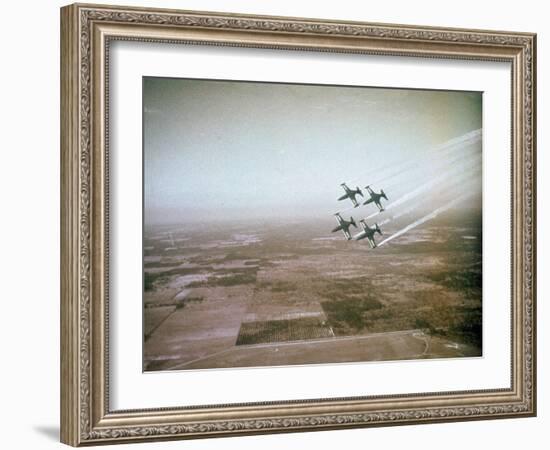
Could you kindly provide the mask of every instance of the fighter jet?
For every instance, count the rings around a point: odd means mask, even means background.
[[[363,230],[352,238],[355,240],[361,240],[367,238],[367,239],[372,249],[376,248],[376,243],[374,239],[374,236],[376,232],[382,235],[382,233],[378,225],[375,222],[375,227],[371,228],[367,225],[364,219],[360,220]]]
[[[350,226],[352,225],[356,228],[358,227],[357,226],[352,216],[349,221],[347,221],[341,217],[340,213],[336,213],[335,216],[339,224],[339,225],[332,230],[332,232],[336,232],[341,230],[344,234],[347,240],[351,240],[351,235],[349,231]]]
[[[354,207],[358,207],[359,205],[355,198],[358,194],[359,195],[363,198],[363,194],[359,187],[356,187],[356,191],[349,188],[346,184],[347,183],[343,183],[341,184],[346,194],[337,199],[339,201],[343,200],[347,198],[351,198],[350,199],[354,205]]]
[[[366,200],[363,204],[364,205],[374,202],[379,209],[380,212],[384,211],[384,209],[380,201],[381,198],[388,200],[388,199],[386,195],[382,189],[381,188],[380,193],[378,193],[374,192],[370,187],[371,186],[366,186],[365,188],[369,194],[370,195],[370,199]]]

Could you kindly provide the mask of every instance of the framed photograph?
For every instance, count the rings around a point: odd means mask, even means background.
[[[74,446],[141,441],[532,416],[536,414],[535,282],[536,272],[536,124],[535,120],[536,36],[530,33],[459,29],[74,4],[61,9],[61,205],[62,246],[61,251],[61,441]]]

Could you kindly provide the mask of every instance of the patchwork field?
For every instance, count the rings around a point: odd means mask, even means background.
[[[339,234],[331,234],[332,222],[248,224],[230,223],[166,226],[146,230],[144,239],[143,364],[145,371],[300,364],[482,356],[482,305],[481,226],[479,217],[453,217],[447,216],[426,224],[372,251],[365,242],[344,241]],[[389,225],[383,233],[392,233]]]

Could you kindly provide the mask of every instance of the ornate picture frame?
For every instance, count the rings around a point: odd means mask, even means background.
[[[61,8],[61,441],[72,446],[284,432],[532,416],[536,413],[536,35],[529,33],[406,26],[279,17],[265,17],[234,14],[75,4]],[[131,410],[113,410],[110,406],[109,375],[109,238],[109,149],[108,70],[110,45],[116,41],[129,41],[324,52],[503,62],[511,64],[511,221],[511,383],[509,388],[443,392],[410,393],[395,395],[321,399],[246,402],[231,404]]]

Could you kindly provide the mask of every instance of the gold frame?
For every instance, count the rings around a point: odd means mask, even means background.
[[[61,8],[61,441],[74,446],[153,440],[299,431],[527,416],[536,415],[536,337],[535,333],[536,263],[536,190],[535,132],[536,34],[424,27],[306,19],[75,4]],[[107,103],[109,43],[114,40],[129,40],[319,51],[503,61],[511,62],[512,71],[512,237],[512,330],[511,387],[507,389],[298,401],[151,410],[110,411],[108,391],[108,303],[106,295],[107,278],[108,176],[108,118]]]

